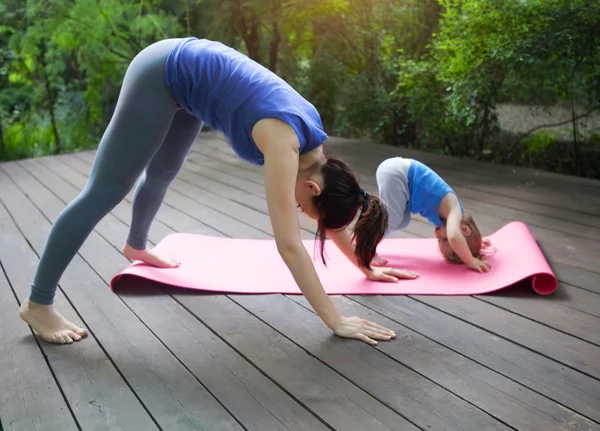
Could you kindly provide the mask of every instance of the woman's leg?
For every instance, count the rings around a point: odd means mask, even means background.
[[[129,260],[139,260],[151,265],[162,267],[172,267],[179,264],[146,249],[148,233],[152,222],[161,205],[168,188],[182,167],[188,154],[200,132],[203,122],[183,111],[176,114],[170,129],[163,143],[145,171],[134,193],[132,213],[132,221],[128,239],[123,253]]]
[[[164,140],[178,109],[169,94],[165,84],[164,67],[167,56],[176,43],[175,39],[156,43],[142,51],[132,61],[126,73],[114,114],[101,140],[88,182],[81,192],[61,213],[53,225],[33,281],[30,296],[21,306],[20,315],[45,341],[63,343],[78,340],[85,331],[63,318],[52,305],[58,283],[64,271],[97,223],[121,201],[131,189]]]

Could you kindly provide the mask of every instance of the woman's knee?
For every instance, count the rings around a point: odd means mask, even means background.
[[[169,185],[176,177],[180,171],[181,165],[176,166],[154,166],[148,169],[145,175],[145,183],[148,184],[165,185]]]

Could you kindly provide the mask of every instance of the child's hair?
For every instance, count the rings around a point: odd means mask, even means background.
[[[471,231],[471,234],[465,237],[466,242],[473,257],[478,258],[482,257],[481,251],[482,245],[482,236],[471,214],[465,211],[461,222],[461,224],[469,227]],[[443,256],[450,262],[459,264],[463,262],[452,248],[448,248],[449,254]]]
[[[314,202],[319,215],[317,237],[320,243],[320,253],[324,264],[326,264],[324,250],[326,235],[326,230],[337,230],[347,227],[354,219],[360,210],[360,214],[353,230],[353,241],[355,241],[355,252],[359,265],[364,268],[371,269],[370,264],[376,253],[377,246],[384,236],[388,221],[388,212],[383,202],[377,197],[366,193],[360,186],[357,178],[351,167],[343,161],[333,157],[328,157],[325,164],[320,167],[323,180],[323,187],[320,195],[314,197]]]

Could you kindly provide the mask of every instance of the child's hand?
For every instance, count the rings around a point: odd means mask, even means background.
[[[379,281],[396,282],[399,278],[406,279],[414,279],[418,277],[417,273],[412,271],[393,268],[373,268],[367,275],[368,279],[374,281]]]
[[[486,272],[488,272],[491,268],[491,266],[486,262],[477,258],[473,258],[470,264],[467,265],[468,268],[477,271],[481,273]]]

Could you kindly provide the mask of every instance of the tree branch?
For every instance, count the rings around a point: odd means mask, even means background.
[[[561,126],[581,119],[587,117],[597,110],[594,109],[573,118],[569,118],[569,119],[554,123],[548,123],[537,126],[522,134],[518,137],[516,141],[511,147],[508,152],[514,151],[518,145],[522,142],[522,140],[529,136],[535,132],[541,129]]]

